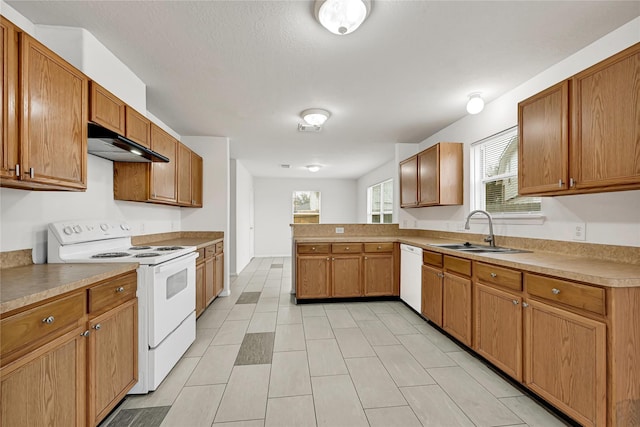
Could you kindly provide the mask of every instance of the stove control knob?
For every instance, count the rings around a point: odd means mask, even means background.
[[[107,231],[108,227],[108,224],[104,223],[100,225],[100,227],[103,231]]]
[[[64,234],[69,235],[71,235],[73,233],[73,229],[69,226],[67,226],[63,228],[63,230]]]
[[[82,228],[79,226],[77,225],[73,227],[73,231],[76,233],[80,233],[82,232]]]

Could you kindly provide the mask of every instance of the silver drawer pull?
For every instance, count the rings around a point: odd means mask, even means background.
[[[518,300],[512,300],[512,302],[514,305],[518,305],[519,304]]]
[[[378,251],[379,250],[383,248],[380,246],[377,247]]]
[[[96,330],[100,330],[101,328],[101,324],[97,323],[99,324],[97,324],[94,326],[92,327]]]
[[[347,251],[351,249],[348,247],[345,248],[346,252]]]
[[[120,293],[124,291],[124,287],[120,286],[122,287],[118,287],[116,290],[117,293]]]
[[[312,247],[312,251],[315,251],[317,249],[314,247]]]
[[[48,316],[42,320],[42,323],[51,324],[53,324],[55,320],[54,316]]]
[[[490,272],[490,276],[493,278],[496,278],[497,276],[497,274],[492,272],[491,274]]]
[[[554,295],[558,295],[560,292],[560,290],[556,288],[554,288],[553,287],[552,292]]]
[[[529,304],[525,302],[523,302],[522,306],[525,308],[529,307]]]
[[[438,272],[437,277],[442,278],[444,278],[444,274],[443,273],[439,273]]]
[[[83,337],[88,337],[90,334],[90,332],[91,331],[87,330],[80,334]]]

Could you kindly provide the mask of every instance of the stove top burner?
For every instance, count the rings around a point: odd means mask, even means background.
[[[180,246],[166,246],[168,247],[163,247],[157,248],[154,250],[161,251],[172,251],[182,249],[184,248]]]
[[[133,246],[128,249],[130,250],[146,250],[151,249],[151,246]]]
[[[141,258],[156,257],[161,255],[158,253],[153,252],[150,252],[146,253],[141,253],[134,256],[136,258]]]
[[[91,256],[91,258],[117,258],[129,256],[130,254],[126,252],[109,252],[105,253],[101,253]]]

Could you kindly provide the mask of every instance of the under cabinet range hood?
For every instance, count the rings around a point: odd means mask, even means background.
[[[90,122],[88,125],[88,153],[97,156],[113,161],[124,162],[169,162],[170,159],[112,131],[103,127]]]

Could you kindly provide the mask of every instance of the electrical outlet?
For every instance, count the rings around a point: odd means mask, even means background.
[[[336,227],[335,230],[336,233],[339,234],[343,234],[344,232],[344,227]]]
[[[585,241],[586,239],[586,223],[574,223],[573,226],[573,240],[580,241]]]

